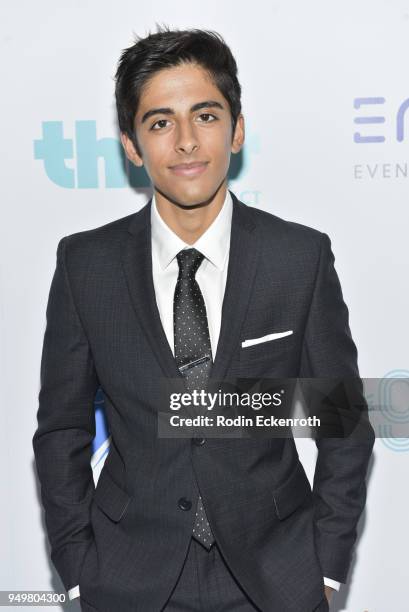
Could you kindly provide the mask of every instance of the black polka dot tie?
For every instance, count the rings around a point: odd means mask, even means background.
[[[184,377],[188,391],[199,390],[204,388],[209,376],[212,363],[212,354],[205,303],[200,289],[195,277],[197,271],[205,256],[194,248],[189,248],[181,251],[176,255],[179,266],[179,273],[175,289],[174,300],[174,352],[177,365]],[[214,539],[203,505],[201,496],[199,495],[196,511],[196,516],[192,536],[209,550],[212,546]]]

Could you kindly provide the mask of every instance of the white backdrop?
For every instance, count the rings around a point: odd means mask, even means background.
[[[47,297],[54,268],[57,243],[62,236],[101,225],[138,210],[147,200],[150,191],[128,187],[118,165],[113,75],[121,49],[133,43],[133,33],[144,35],[159,22],[170,26],[214,29],[224,36],[238,62],[247,135],[242,172],[229,186],[241,200],[286,218],[312,226],[329,233],[359,355],[360,372],[363,377],[409,376],[407,312],[409,308],[407,239],[408,235],[409,113],[404,113],[408,99],[409,3],[403,0],[345,0],[341,2],[290,0],[245,3],[209,0],[199,5],[185,0],[148,2],[80,0],[65,3],[45,0],[35,3],[17,0],[2,7],[1,23],[2,101],[1,124],[2,218],[0,242],[1,292],[1,480],[2,484],[0,590],[64,590],[51,564],[37,488],[31,441],[36,425],[39,370]],[[360,537],[348,582],[333,599],[332,610],[354,612],[387,612],[407,609],[407,526],[409,443],[377,440],[370,468],[367,507],[360,523]],[[297,445],[311,482],[316,455],[314,442],[297,439]],[[107,156],[95,161],[102,150]]]

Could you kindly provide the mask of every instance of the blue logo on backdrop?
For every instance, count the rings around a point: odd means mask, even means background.
[[[409,385],[409,370],[393,370],[386,374],[380,381],[378,392],[380,403],[385,420],[384,424],[379,426],[379,434],[385,447],[395,452],[409,452],[409,438],[393,437],[393,432],[394,426],[398,428],[400,424],[409,422],[409,406],[396,406],[394,400],[394,393],[399,391],[399,385]]]
[[[95,413],[96,433],[92,443],[92,454],[93,452],[91,463],[93,469],[96,468],[101,461],[105,460],[109,451],[110,441],[110,434],[104,408],[104,396],[101,388],[99,388],[94,401]]]
[[[405,121],[409,130],[409,98],[403,101],[396,110],[396,117],[390,118],[389,113],[385,111],[383,106],[386,102],[385,97],[360,97],[354,99],[354,108],[357,112],[354,121],[356,129],[353,136],[354,143],[372,145],[382,144],[388,141],[386,134],[390,133],[390,125],[392,121],[394,138],[388,140],[394,142],[401,143],[409,139],[405,133]],[[362,160],[353,165],[354,178],[359,180],[366,179],[407,179],[409,175],[409,164],[407,160],[395,160],[387,161],[383,158],[373,160],[373,148],[367,163],[362,163]]]
[[[134,167],[126,158],[119,140],[107,137],[97,139],[96,122],[89,120],[75,121],[75,141],[64,137],[63,121],[50,121],[42,123],[42,140],[34,140],[34,153],[35,159],[43,160],[45,172],[50,180],[61,187],[86,189],[99,187],[98,170],[98,161],[100,157],[104,160],[105,188],[118,188],[125,187],[129,182],[130,166]],[[141,173],[139,173],[138,186],[149,185],[145,172],[146,179],[141,181]],[[76,160],[75,169],[66,164],[66,160]]]
[[[396,118],[396,140],[401,143],[405,137],[405,119],[406,113],[409,108],[409,98],[402,102],[397,111]],[[382,133],[381,129],[377,127],[371,134],[366,129],[363,135],[360,130],[354,133],[354,142],[359,144],[374,143],[381,143],[385,142],[385,137]],[[360,111],[362,110],[366,111],[365,107],[372,107],[378,105],[383,105],[386,101],[384,97],[364,97],[354,99],[354,108]],[[385,116],[380,114],[368,115],[358,116],[354,118],[354,123],[361,126],[374,125],[378,126],[385,124],[386,120]]]

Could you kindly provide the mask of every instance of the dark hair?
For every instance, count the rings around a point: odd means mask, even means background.
[[[134,44],[122,51],[115,76],[115,97],[120,131],[126,133],[133,143],[136,151],[140,153],[134,129],[134,120],[138,107],[143,87],[156,72],[185,63],[196,63],[207,71],[218,89],[229,103],[233,133],[241,110],[241,87],[237,77],[237,67],[236,62],[228,46],[217,32],[199,29],[179,30],[171,30],[166,26],[157,26],[157,33],[150,33],[144,38],[136,36]]]

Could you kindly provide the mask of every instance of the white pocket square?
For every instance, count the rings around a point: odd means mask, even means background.
[[[287,331],[268,334],[262,337],[251,339],[246,340],[242,342],[242,346],[243,348],[268,341],[284,337],[293,334],[293,330],[289,330]]]

